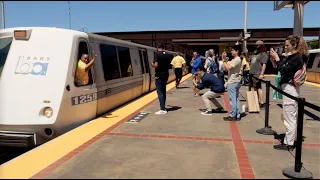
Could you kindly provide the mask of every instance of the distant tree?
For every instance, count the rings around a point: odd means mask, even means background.
[[[310,43],[310,48],[313,49],[318,49],[319,47],[319,41],[317,40],[312,40]]]

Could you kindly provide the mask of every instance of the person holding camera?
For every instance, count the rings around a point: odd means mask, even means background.
[[[281,61],[278,54],[271,48],[270,55],[272,60],[276,62],[278,70],[281,74],[280,83],[281,89],[285,92],[295,97],[299,97],[300,91],[300,87],[306,79],[305,73],[304,75],[302,70],[306,70],[306,65],[308,58],[308,48],[306,43],[303,37],[292,35],[287,37],[285,43],[285,49],[287,54],[289,54],[285,60]],[[298,103],[294,100],[286,96],[283,96],[283,118],[286,131],[284,140],[281,144],[273,146],[276,150],[287,150],[292,151],[294,148],[294,144],[296,137],[296,132],[298,116]]]

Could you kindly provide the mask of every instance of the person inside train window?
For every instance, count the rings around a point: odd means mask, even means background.
[[[80,60],[78,60],[76,71],[75,79],[78,86],[81,86],[88,85],[89,81],[89,71],[93,65],[95,61],[97,56],[95,54],[94,57],[90,62],[88,54],[83,54]]]
[[[112,79],[116,79],[120,78],[120,74],[118,70],[114,70],[112,74]]]
[[[133,73],[132,66],[129,62],[127,73],[128,73],[128,76],[133,76]]]

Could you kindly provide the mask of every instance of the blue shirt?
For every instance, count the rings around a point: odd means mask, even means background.
[[[203,89],[205,87],[210,87],[210,90],[216,93],[221,93],[225,92],[224,84],[223,83],[219,78],[212,74],[208,73],[204,73],[204,74],[201,80],[202,80],[202,83],[197,85],[198,90],[199,89]]]
[[[197,68],[198,70],[201,66],[202,60],[201,62],[201,57],[199,56],[195,58],[197,59],[194,60],[192,67],[192,71],[191,69],[192,73],[192,74],[196,74]]]

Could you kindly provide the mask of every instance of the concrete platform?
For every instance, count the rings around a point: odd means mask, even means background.
[[[108,129],[33,176],[32,178],[61,179],[70,178],[146,178],[250,178],[265,178],[272,179],[276,178],[287,179],[282,174],[282,169],[294,166],[294,152],[274,150],[272,145],[280,143],[272,136],[256,134],[256,129],[264,127],[264,111],[254,114],[248,114],[239,122],[223,122],[223,117],[228,115],[227,113],[210,116],[202,116],[200,109],[205,107],[201,97],[193,97],[191,80],[190,78],[180,85],[185,88],[168,91],[167,104],[176,108],[165,115],[157,115],[153,113],[159,109],[159,104],[157,100]],[[303,144],[302,160],[304,168],[313,173],[314,178],[320,179],[320,121],[314,120],[308,120],[304,130],[305,140]],[[270,118],[270,125],[279,133],[286,132],[283,123],[280,119],[282,110],[277,104],[282,100],[272,100]],[[303,85],[301,94],[311,103],[319,104],[320,89],[313,86]],[[139,112],[145,112],[150,113],[138,123],[124,123]],[[229,109],[227,94],[217,99],[225,108]],[[239,90],[244,98],[248,87],[244,86]],[[320,116],[318,112],[313,112],[316,116]],[[311,119],[306,114],[305,119]],[[246,103],[241,100],[241,104]],[[265,79],[274,79],[270,77]]]

